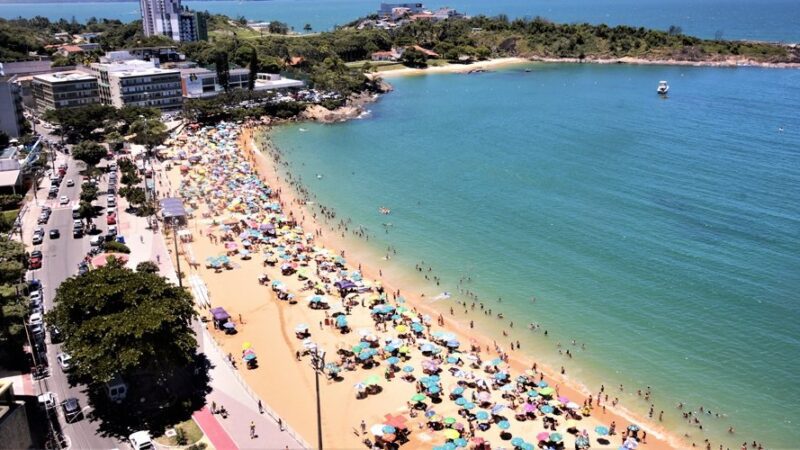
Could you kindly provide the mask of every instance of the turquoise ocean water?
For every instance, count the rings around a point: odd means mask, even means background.
[[[443,281],[428,292],[458,291],[457,279],[472,276],[468,287],[490,307],[514,321],[523,349],[537,349],[537,360],[560,366],[596,392],[601,382],[628,407],[644,415],[650,405],[633,392],[651,385],[656,413],[665,409],[665,422],[701,445],[705,435],[733,446],[745,439],[762,441],[771,448],[797,448],[800,392],[800,304],[800,115],[800,71],[789,70],[577,65],[533,65],[528,73],[518,67],[480,75],[435,75],[390,80],[397,89],[372,106],[370,118],[334,125],[305,124],[282,127],[273,139],[318,201],[371,231],[370,245],[379,250],[391,245],[399,251],[392,262],[415,274],[414,265],[423,259]],[[704,433],[686,426],[674,406],[679,400],[695,411],[702,405],[713,413],[703,416]],[[661,100],[654,92],[658,79],[670,80],[670,98]],[[524,329],[529,322],[539,322],[550,337]],[[557,341],[576,355],[571,360],[557,353]],[[379,205],[392,208],[390,217],[376,213]],[[727,427],[735,426],[736,436],[727,436]],[[619,382],[627,387],[621,394],[615,387]]]
[[[708,38],[715,37],[719,31],[724,38],[800,42],[800,9],[797,0],[524,0],[432,0],[423,2],[430,8],[448,5],[472,15],[483,14],[491,15],[505,14],[511,17],[542,16],[558,22],[583,22],[633,25],[665,30],[671,25],[681,26],[685,33]],[[183,3],[193,9],[225,14],[232,17],[244,16],[252,20],[281,20],[300,30],[308,22],[317,30],[327,30],[338,24],[342,25],[377,10],[380,0],[272,0],[268,1],[234,0],[230,1],[184,1]],[[38,15],[54,19],[75,17],[79,22],[94,16],[131,21],[139,18],[138,2],[19,3],[0,1],[0,17],[32,17]]]

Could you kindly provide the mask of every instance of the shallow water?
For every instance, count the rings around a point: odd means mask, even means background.
[[[672,24],[681,27],[685,33],[707,38],[718,36],[729,39],[750,39],[795,42],[800,42],[800,12],[796,0],[761,0],[755,1],[733,0],[493,0],[450,0],[424,2],[430,9],[447,5],[471,15],[485,14],[490,15],[505,14],[512,18],[541,16],[557,22],[580,22],[622,24],[667,30]],[[223,14],[233,17],[244,16],[252,20],[280,20],[300,31],[307,22],[316,30],[329,30],[376,11],[381,1],[375,0],[273,0],[267,1],[235,0],[231,1],[183,1],[191,9]],[[0,2],[0,17],[33,17],[39,15],[55,20],[62,18],[83,21],[93,16],[132,21],[140,18],[138,2],[42,3],[18,3]]]
[[[649,405],[635,395],[635,389],[652,386],[655,411],[665,410],[665,422],[673,429],[681,422],[675,409],[677,401],[714,411],[702,419],[707,434],[682,426],[699,445],[705,435],[733,446],[745,439],[762,441],[772,448],[793,448],[798,439],[796,401],[800,374],[799,308],[794,298],[800,286],[800,124],[795,107],[800,103],[800,71],[791,70],[575,65],[532,65],[528,73],[518,67],[481,75],[441,75],[390,80],[397,89],[373,106],[370,118],[337,125],[304,124],[280,128],[273,138],[318,200],[371,231],[371,245],[380,250],[391,244],[399,251],[394,259],[412,273],[421,259],[443,280],[440,287],[429,283],[431,292],[458,291],[457,279],[470,275],[472,282],[460,286],[475,292],[492,309],[513,320],[524,349],[538,348],[537,360],[567,367],[568,373],[597,391],[601,382],[628,407],[645,414]],[[670,98],[660,99],[654,92],[659,79],[670,80]],[[523,329],[531,321],[549,330],[549,339]],[[574,352],[574,360],[557,354],[556,341]],[[379,215],[378,206],[391,207],[391,216]],[[738,431],[731,439],[725,432],[730,425]],[[622,393],[610,388],[620,383],[627,387]],[[387,234],[382,224],[392,222]]]

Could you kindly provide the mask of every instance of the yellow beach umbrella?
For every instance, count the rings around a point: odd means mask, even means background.
[[[249,342],[244,342],[242,345],[242,349],[245,350],[250,349],[252,346],[253,345]]]
[[[445,438],[450,439],[457,439],[460,437],[460,433],[457,430],[450,428],[444,430],[443,434],[444,434]]]
[[[407,333],[409,329],[408,326],[400,324],[402,325],[396,325],[395,329],[397,332],[403,334],[403,333]]]

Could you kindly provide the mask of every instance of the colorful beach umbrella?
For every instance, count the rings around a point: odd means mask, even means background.
[[[457,439],[460,437],[460,433],[456,430],[451,428],[444,430],[443,435],[448,439],[453,439],[451,440]]]
[[[407,365],[403,367],[403,371],[407,373],[411,373],[414,372],[415,369],[411,366],[409,365]]]
[[[549,440],[552,442],[557,443],[562,441],[564,439],[563,438],[562,434],[558,433],[551,433],[549,437]]]
[[[427,398],[425,395],[421,394],[416,394],[411,397],[411,401],[414,402],[418,403],[423,401]]]
[[[510,428],[510,423],[506,420],[502,420],[504,421],[501,421],[497,424],[500,429],[502,430],[506,430]]]
[[[476,412],[475,416],[477,420],[482,420],[480,421],[487,420],[488,420],[489,416],[489,414],[487,411],[481,410],[477,412]]]
[[[604,436],[609,434],[609,430],[607,427],[603,426],[598,426],[596,427],[595,428],[595,432],[600,436]]]
[[[539,441],[545,441],[549,440],[549,433],[547,432],[541,432],[536,435],[536,439]]]

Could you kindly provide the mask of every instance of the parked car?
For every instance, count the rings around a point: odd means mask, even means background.
[[[68,398],[62,403],[62,407],[64,414],[67,423],[72,423],[78,420],[82,417],[82,410],[79,403],[78,399],[74,398]]]
[[[55,326],[51,326],[49,330],[50,334],[51,342],[54,344],[60,343],[63,341],[63,337],[61,332],[60,329]]]
[[[42,267],[42,254],[40,250],[36,250],[31,253],[29,260],[29,269],[33,270],[38,269]]]
[[[52,239],[58,239],[60,236],[60,231],[57,229],[51,229],[49,232],[49,237]]]
[[[107,225],[115,225],[116,223],[116,215],[112,213],[107,216]]]
[[[130,435],[129,438],[130,443],[134,450],[151,450],[155,448],[150,435],[148,431],[139,431]]]
[[[59,202],[60,205],[67,205],[69,202],[69,198],[66,196],[61,196]]]
[[[57,403],[56,400],[55,394],[49,391],[48,391],[38,396],[38,402],[40,407],[46,410],[49,410],[55,407]]]
[[[74,180],[72,179],[68,179],[66,183],[67,186],[70,187],[74,186],[75,184]]]
[[[32,242],[34,245],[38,245],[42,243],[43,242],[44,232],[42,229],[38,229],[33,233]]]
[[[80,276],[88,272],[89,270],[88,264],[85,262],[80,262],[78,266],[78,275]]]
[[[61,352],[57,355],[56,359],[58,364],[62,370],[62,371],[67,372],[72,368],[71,362],[72,358],[69,354]]]
[[[41,325],[43,322],[43,318],[42,314],[36,313],[32,314],[31,314],[28,320],[29,325]]]
[[[94,236],[90,239],[90,245],[93,246],[99,246],[103,243],[104,239],[102,236],[98,235]]]
[[[50,215],[47,213],[42,212],[38,217],[37,222],[37,224],[41,225],[46,224],[49,220]]]

